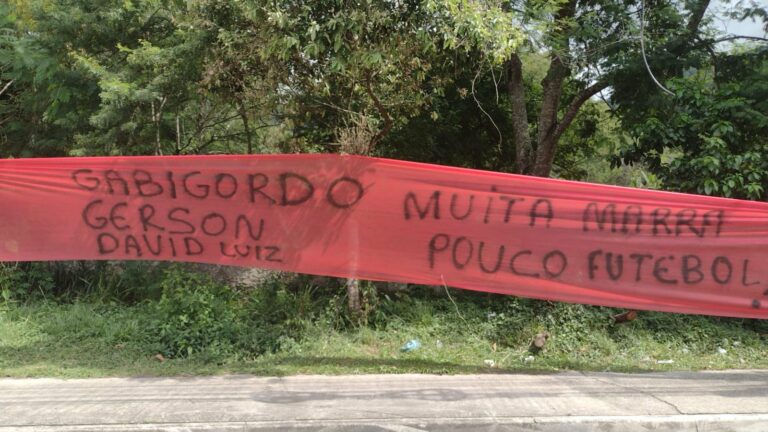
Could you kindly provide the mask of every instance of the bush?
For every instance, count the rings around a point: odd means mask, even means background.
[[[168,267],[167,263],[136,261],[114,262],[99,261],[95,262],[84,262],[79,266],[68,266],[60,275],[58,279],[62,281],[61,298],[78,299],[82,298],[98,302],[120,302],[128,304],[140,303],[149,300],[158,300],[161,295],[161,282]]]
[[[241,309],[235,300],[233,293],[229,288],[216,283],[208,276],[184,270],[182,266],[172,266],[165,273],[161,282],[162,296],[156,305],[156,321],[153,325],[162,348],[162,353],[168,357],[186,357],[196,353],[205,352],[216,355],[229,353],[235,351],[242,328],[238,315]]]
[[[43,298],[63,302],[73,302],[79,300],[106,303],[110,302],[137,303],[147,300],[155,300],[160,298],[160,281],[167,264],[145,262],[69,261],[67,262],[36,262],[0,263],[0,301],[11,302],[24,302]]]
[[[287,280],[277,274],[256,289],[251,291],[244,304],[244,320],[247,324],[248,330],[241,342],[249,352],[256,354],[279,351],[287,344],[292,345],[302,339],[308,326],[314,325],[316,321],[324,312],[323,305],[328,293],[322,292],[321,288],[313,284],[310,277],[300,276]]]
[[[49,296],[53,293],[55,286],[53,274],[50,270],[48,263],[0,263],[0,301],[7,302],[23,302],[31,299],[35,297],[45,297]]]
[[[257,355],[280,350],[285,343],[294,344],[301,339],[307,327],[322,311],[323,301],[316,298],[316,288],[311,285],[303,285],[298,289],[291,289],[288,283],[277,275],[256,289],[239,291],[214,281],[209,275],[193,272],[180,265],[174,265],[165,272],[161,280],[162,296],[155,306],[153,329],[163,355],[167,357],[187,357],[198,354],[221,358],[231,355]]]

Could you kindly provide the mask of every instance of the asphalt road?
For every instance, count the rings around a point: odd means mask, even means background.
[[[0,379],[0,432],[19,431],[273,431],[293,430],[312,431],[412,431],[435,430],[458,431],[664,431],[768,431],[768,371],[732,371],[728,372],[624,374],[606,373],[500,374],[453,376],[410,375],[302,376],[279,378],[243,376],[230,376],[195,378],[118,378],[71,380],[49,379]]]

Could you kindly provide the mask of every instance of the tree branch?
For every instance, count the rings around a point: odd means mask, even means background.
[[[385,136],[389,133],[393,126],[392,120],[388,112],[376,95],[372,91],[370,83],[370,75],[365,82],[365,87],[366,91],[373,102],[380,115],[381,115],[384,121],[384,126],[375,136],[371,138],[369,145],[369,149],[371,149]]]
[[[550,66],[545,77],[542,81],[542,88],[543,92],[541,105],[538,122],[538,128],[537,145],[540,146],[552,133],[557,124],[557,114],[562,94],[563,84],[569,73],[568,69],[562,61],[559,56],[554,53],[551,56]],[[537,146],[537,159],[539,159],[539,155],[541,151]]]
[[[701,41],[703,42],[693,47],[696,48],[706,45],[712,44],[712,45],[724,42],[741,39],[763,42],[768,42],[768,38],[762,37],[743,35],[729,35],[718,39]]]
[[[688,22],[686,27],[689,35],[693,35],[697,34],[705,13],[710,4],[710,0],[701,0],[694,4],[691,9],[691,15]]]
[[[4,94],[8,89],[14,82],[16,80],[11,80],[7,83],[6,83],[0,91],[0,95]]]
[[[551,134],[557,122],[557,115],[564,82],[570,71],[564,59],[569,54],[570,44],[570,36],[565,32],[555,30],[548,36],[555,41],[550,52],[550,64],[542,83],[542,101],[538,121],[538,127],[537,146],[546,140],[547,136]],[[555,28],[561,28],[567,25],[567,20],[575,16],[576,0],[569,0],[560,7],[555,16]],[[537,165],[539,162],[541,150],[537,147]]]
[[[212,135],[205,143],[198,146],[193,150],[198,153],[215,142],[239,136],[244,134],[244,132],[239,132],[220,136]]]
[[[558,140],[569,126],[575,118],[582,105],[593,96],[607,87],[609,82],[605,81],[598,81],[581,91],[571,102],[562,118],[553,132],[551,139]]]
[[[536,162],[532,174],[536,176],[545,177],[549,177],[555,154],[558,140],[571,124],[583,104],[591,97],[609,85],[606,81],[599,81],[591,85],[578,94],[570,103],[563,117],[553,128],[551,132],[542,139],[538,144]]]

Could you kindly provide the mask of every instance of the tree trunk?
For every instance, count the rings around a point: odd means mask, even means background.
[[[159,106],[156,109],[154,101],[151,102],[151,111],[153,122],[155,123],[156,141],[155,143],[156,147],[155,151],[156,155],[163,156],[161,141],[161,126],[163,110],[164,106],[167,101],[167,97],[163,97],[160,102]]]
[[[175,150],[174,154],[179,155],[181,151],[181,140],[182,140],[181,136],[180,117],[177,110],[176,119],[176,139]]]
[[[558,123],[558,115],[564,82],[570,71],[557,53],[552,53],[549,70],[542,81],[543,93],[543,98],[539,115],[535,164],[532,171],[534,176],[548,177],[550,173],[558,140],[554,139],[554,132]]]
[[[560,34],[556,31],[549,35],[555,42],[551,52],[549,68],[542,82],[542,100],[537,122],[537,135],[535,141],[531,139],[530,134],[523,82],[521,59],[514,53],[506,63],[507,79],[507,92],[512,108],[512,122],[515,145],[515,166],[518,173],[546,177],[550,175],[559,139],[572,122],[583,104],[592,96],[607,87],[607,82],[599,81],[589,86],[571,100],[560,119],[559,114],[563,106],[561,102],[564,84],[570,76],[571,72],[564,59],[568,56],[570,41],[566,34]],[[559,9],[555,16],[555,29],[561,29],[568,25],[566,21],[574,17],[576,4],[575,0],[570,0]]]
[[[507,74],[507,90],[512,109],[512,121],[515,149],[515,164],[516,172],[522,174],[528,174],[532,163],[532,158],[533,150],[530,139],[527,110],[525,96],[525,89],[523,84],[522,63],[518,55],[514,53],[508,61],[506,66]]]
[[[246,136],[247,144],[247,154],[253,154],[252,135],[247,111],[243,102],[239,98],[237,102],[238,108],[238,112],[241,118]]]
[[[346,283],[346,287],[348,302],[348,310],[351,315],[355,316],[359,315],[362,310],[361,298],[358,279],[347,279]]]
[[[371,72],[369,71],[363,86],[381,117],[384,123],[382,128],[370,139],[366,146],[354,146],[359,150],[367,157],[373,149],[393,128],[393,121],[387,109],[376,95],[371,86]],[[346,287],[348,302],[348,310],[353,317],[360,317],[362,310],[362,297],[360,292],[358,279],[347,279],[346,283]]]

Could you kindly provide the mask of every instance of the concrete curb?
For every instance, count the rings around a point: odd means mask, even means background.
[[[248,422],[135,424],[66,425],[0,426],[0,432],[190,432],[235,432],[292,431],[320,432],[345,431],[391,431],[395,432],[442,431],[529,431],[542,432],[585,431],[618,432],[651,431],[765,432],[768,428],[768,414],[701,414],[697,415],[634,416],[574,416],[485,418],[448,418],[440,420],[432,418],[399,418],[385,419],[327,420]]]

